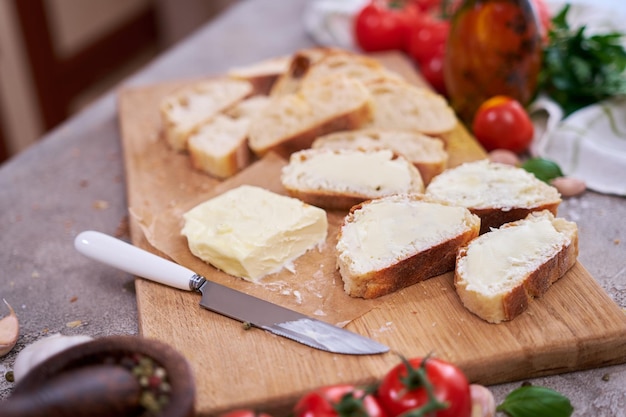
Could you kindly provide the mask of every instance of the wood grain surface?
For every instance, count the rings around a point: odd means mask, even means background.
[[[238,407],[253,407],[279,415],[287,415],[288,408],[305,392],[317,386],[336,383],[369,383],[378,379],[398,362],[398,353],[408,357],[429,354],[454,362],[463,369],[471,381],[484,384],[505,382],[626,362],[626,316],[581,264],[577,263],[542,299],[534,301],[526,312],[511,322],[495,325],[484,322],[463,308],[454,290],[452,273],[444,274],[395,293],[346,326],[350,330],[373,338],[391,347],[393,351],[384,355],[358,356],[338,355],[316,350],[257,329],[245,330],[240,323],[199,308],[200,295],[173,289],[141,279],[136,280],[140,332],[143,336],[160,340],[172,346],[186,357],[194,370],[197,392],[196,409],[199,416],[214,415]],[[148,242],[137,219],[166,208],[171,201],[192,198],[197,189],[182,185],[170,196],[154,192],[155,184],[168,179],[168,174],[184,172],[190,183],[200,183],[204,191],[220,185],[218,181],[191,169],[187,156],[168,150],[160,135],[158,104],[162,97],[190,80],[183,80],[124,90],[119,95],[119,112],[124,152],[132,241],[136,245],[165,257]],[[449,166],[485,157],[484,152],[461,125],[446,138],[450,155]],[[379,55],[382,62],[405,75],[412,83],[422,82],[411,65],[399,55]],[[275,172],[277,161],[268,161],[267,172]]]

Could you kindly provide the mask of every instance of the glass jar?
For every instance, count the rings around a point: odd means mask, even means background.
[[[496,95],[507,95],[517,100],[524,106],[528,104],[534,96],[542,63],[542,42],[539,22],[531,0],[464,0],[452,18],[444,64],[444,77],[450,102],[460,118],[467,126],[471,126],[475,111],[486,100]]]

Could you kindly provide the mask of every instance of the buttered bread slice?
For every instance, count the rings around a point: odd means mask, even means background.
[[[327,234],[328,223],[325,211],[294,198],[283,196],[255,186],[242,185],[196,206],[183,215],[184,223],[182,234],[187,238],[189,249],[195,256],[227,273],[256,283],[266,275],[278,272],[309,250],[324,244]]]
[[[290,195],[308,203],[327,209],[348,210],[353,206],[366,200],[399,193],[421,193],[424,188],[420,174],[416,167],[403,157],[397,156],[389,149],[365,151],[356,149],[329,149],[319,148],[299,151],[292,154],[288,164],[282,169],[281,182]]]
[[[520,168],[505,164],[492,162],[487,160],[473,161],[447,170],[433,178],[426,188],[426,194],[434,198],[465,207],[481,218],[481,234],[504,224],[524,218],[533,211],[550,210],[555,216],[561,201],[560,193],[553,187],[538,179],[532,174]]]
[[[370,129],[336,132],[316,138],[311,148],[350,149],[372,150],[377,149],[390,149],[395,153],[404,157],[416,166],[420,173],[424,184],[428,184],[432,178],[446,169],[449,157],[442,140],[416,132],[397,130]]]
[[[533,298],[543,296],[553,283],[562,277],[575,264],[578,254],[578,232],[576,224],[561,218],[556,218],[548,211],[531,213],[524,219],[504,225],[480,236],[461,249],[456,260],[455,277],[456,290],[463,304],[467,309],[488,322],[497,323],[513,319],[525,311]]]
[[[431,200],[421,195],[395,195],[365,202],[352,208],[341,226],[336,247],[338,268],[344,283],[344,289],[350,296],[370,299],[385,295],[427,279],[453,270],[458,249],[477,236],[480,226],[480,219],[465,208],[446,204]]]

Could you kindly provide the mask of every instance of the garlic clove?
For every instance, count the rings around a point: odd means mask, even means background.
[[[15,381],[19,381],[33,368],[50,357],[70,347],[93,340],[90,336],[84,335],[64,336],[58,333],[45,337],[30,344],[20,351],[15,361],[13,370]]]
[[[471,417],[494,417],[496,413],[496,406],[494,397],[491,391],[487,387],[476,384],[470,384],[470,392],[472,404]]]
[[[4,298],[3,300],[11,313],[7,316],[3,317],[0,321],[0,357],[4,356],[12,350],[16,343],[19,336],[19,322],[14,310]]]

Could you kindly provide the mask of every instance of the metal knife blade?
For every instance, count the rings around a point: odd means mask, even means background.
[[[108,235],[94,231],[83,231],[75,238],[74,245],[79,252],[88,257],[131,274],[183,290],[196,291],[202,294],[200,305],[209,310],[314,348],[334,353],[355,355],[378,354],[389,351],[388,347],[364,336],[255,297],[208,280],[187,268]]]

